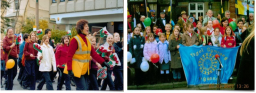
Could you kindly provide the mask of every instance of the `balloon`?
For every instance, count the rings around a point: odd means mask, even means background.
[[[144,21],[145,26],[150,26],[151,24],[151,20],[148,16]]]
[[[220,25],[220,24],[218,20],[214,20],[213,23],[213,28],[214,28],[218,27],[219,29]]]
[[[160,31],[162,34],[162,29],[158,28],[157,30],[156,28],[156,34],[157,36]]]
[[[152,54],[150,58],[152,63],[157,63],[158,62],[160,58],[158,54],[153,54],[153,56]]]
[[[13,68],[15,64],[15,61],[13,59],[9,59],[6,63],[6,68],[9,69]]]
[[[140,66],[140,67],[143,72],[147,72],[149,70],[149,66],[148,62],[144,61],[143,61]]]
[[[135,58],[131,58],[133,59],[129,62],[132,64],[133,64],[137,61],[136,60]]]
[[[234,31],[237,27],[236,23],[233,21],[229,23],[229,25],[232,29]]]
[[[130,62],[131,62],[132,58],[132,54],[129,52],[127,52],[127,61]]]

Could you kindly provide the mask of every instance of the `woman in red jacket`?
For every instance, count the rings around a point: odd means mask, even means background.
[[[220,31],[223,36],[225,31],[225,30],[228,25],[228,19],[225,17],[223,17],[221,21]]]
[[[36,79],[35,74],[36,74],[35,71],[36,71],[35,68],[37,59],[36,59],[38,51],[33,48],[33,44],[38,42],[34,42],[36,41],[36,34],[35,32],[31,32],[29,36],[31,40],[30,42],[26,43],[24,48],[25,64],[25,71],[28,73],[26,73],[28,76],[28,81],[26,82],[30,83],[30,90],[35,90],[36,81],[34,80]]]
[[[60,71],[60,75],[61,75],[63,76],[59,77],[58,81],[57,90],[61,90],[62,88],[63,83],[64,85],[64,80],[65,82],[66,90],[71,90],[70,81],[71,83],[69,75],[65,74],[63,74],[63,72],[64,68],[67,63],[67,60],[66,60],[68,52],[69,46],[69,37],[67,36],[63,36],[61,39],[62,46],[61,44],[57,49],[55,54],[56,62],[58,69],[60,69],[61,73]]]
[[[225,48],[229,48],[236,47],[236,43],[235,36],[234,32],[233,32],[231,27],[229,26],[227,26],[225,30],[225,33],[223,37],[222,36],[221,46]]]

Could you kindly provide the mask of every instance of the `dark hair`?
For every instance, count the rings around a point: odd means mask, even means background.
[[[61,41],[61,42],[64,46],[65,43],[64,42],[65,38],[68,38],[69,40],[69,36],[65,35],[66,36],[62,36]]]
[[[48,34],[49,31],[52,31],[50,29],[46,29],[45,31],[45,35]]]
[[[26,33],[23,35],[23,40],[29,39],[28,38],[30,35]]]
[[[88,25],[88,21],[84,19],[81,19],[77,22],[76,26],[76,30],[78,34],[81,34],[83,29],[84,29],[84,27],[87,23]]]
[[[223,28],[223,24],[222,23],[227,20],[229,19],[225,17],[223,17],[221,21],[221,25]]]
[[[243,22],[242,18],[241,20],[240,18],[237,22],[237,24],[240,22],[244,23]]]

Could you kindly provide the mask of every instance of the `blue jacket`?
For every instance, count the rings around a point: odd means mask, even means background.
[[[22,43],[19,47],[20,50],[19,55],[19,59],[23,58],[22,57],[25,44],[25,41],[23,42]]]

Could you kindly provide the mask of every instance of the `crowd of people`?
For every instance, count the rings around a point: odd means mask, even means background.
[[[13,90],[13,83],[16,76],[18,74],[18,78],[17,79],[20,85],[23,89],[36,90],[41,90],[46,83],[46,90],[52,90],[55,88],[61,91],[64,83],[66,90],[71,90],[71,85],[75,86],[77,90],[105,90],[108,85],[110,90],[123,90],[123,41],[120,40],[120,35],[116,31],[113,35],[111,34],[107,34],[106,42],[102,45],[96,42],[96,38],[95,35],[99,32],[95,32],[92,36],[89,32],[88,20],[82,19],[77,22],[76,27],[77,35],[73,37],[66,35],[61,38],[60,44],[55,45],[51,38],[51,34],[52,34],[50,29],[45,29],[45,34],[40,41],[38,38],[37,34],[34,30],[29,34],[27,33],[23,34],[23,38],[24,42],[20,44],[15,43],[15,41],[18,37],[14,35],[14,32],[12,28],[8,28],[6,36],[1,40],[1,88],[5,87],[6,90]],[[112,65],[110,56],[114,53],[116,53],[119,59],[121,65]],[[107,69],[105,78],[98,78],[99,70],[106,67]],[[12,59],[15,61],[14,67],[7,69],[6,66],[7,62]],[[106,49],[104,57],[99,53],[95,51],[100,48],[101,45]],[[58,77],[57,86],[53,86],[54,79],[58,72]],[[40,83],[36,87],[36,82]],[[2,78],[5,78],[5,81],[2,81]],[[17,71],[19,67],[19,74]]]
[[[133,27],[132,15],[127,15],[128,25],[128,52],[132,53],[133,62],[128,63],[129,68],[135,68],[135,78],[134,76],[135,85],[141,85],[146,83],[153,84],[159,81],[162,82],[169,82],[171,79],[178,82],[182,80],[183,69],[179,52],[179,44],[182,44],[186,46],[199,45],[207,46],[212,46],[226,48],[230,48],[242,45],[244,40],[252,33],[254,37],[254,30],[250,29],[254,27],[254,16],[251,12],[248,19],[250,21],[246,22],[244,17],[236,19],[234,18],[230,18],[230,12],[225,10],[225,17],[220,18],[220,13],[217,18],[213,17],[213,11],[209,9],[203,19],[201,15],[198,21],[195,17],[195,14],[190,17],[186,15],[186,11],[181,12],[181,16],[174,26],[169,18],[166,17],[164,12],[160,12],[160,18],[157,19],[157,22],[152,22],[150,26],[147,26],[144,24],[145,16],[141,14],[140,21],[136,25],[136,27]],[[150,64],[148,72],[143,72],[140,66],[143,60],[144,59]],[[152,54],[159,54],[160,58],[159,62],[155,65],[150,58]],[[236,62],[236,69],[238,73],[241,57],[240,52],[238,52]],[[234,30],[229,24],[230,22],[234,22],[237,24],[237,28]],[[218,20],[221,25],[217,27],[213,27],[213,22]],[[128,69],[128,73],[133,70]],[[131,74],[127,78],[132,78]],[[131,80],[127,83],[132,82]],[[232,79],[232,76],[229,78]],[[236,73],[233,74],[236,75]]]

